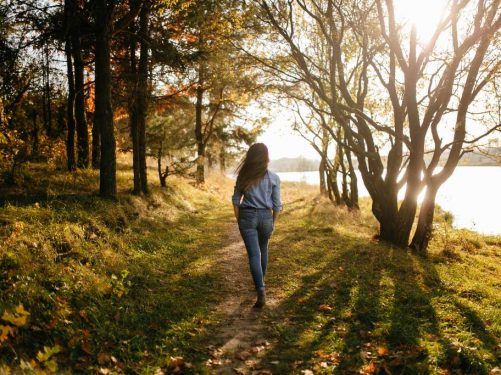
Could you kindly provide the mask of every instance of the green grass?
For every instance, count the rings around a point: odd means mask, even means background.
[[[0,207],[0,312],[13,311],[20,303],[30,313],[27,324],[21,326],[0,345],[0,362],[15,369],[26,368],[31,360],[38,369],[48,369],[50,360],[36,355],[46,348],[60,347],[60,351],[51,356],[62,372],[89,373],[100,371],[153,374],[159,367],[167,371],[171,357],[182,357],[194,366],[187,373],[208,373],[204,365],[209,355],[208,347],[218,327],[225,324],[216,308],[225,296],[223,277],[216,271],[217,249],[225,245],[225,231],[233,222],[229,199],[231,184],[210,183],[206,189],[200,189],[181,179],[168,179],[168,189],[153,188],[148,198],[130,196],[131,175],[125,168],[119,171],[119,194],[117,202],[97,198],[97,173],[90,171],[71,174],[42,165],[30,165],[25,171],[23,188],[0,190],[3,203]],[[271,295],[279,300],[278,306],[265,310],[266,337],[273,345],[261,356],[263,366],[276,374],[300,374],[308,368],[318,374],[488,374],[501,360],[501,237],[485,237],[472,232],[452,230],[448,213],[440,212],[427,259],[374,240],[377,228],[367,200],[361,202],[361,212],[352,212],[336,207],[317,195],[316,189],[299,184],[283,183],[283,197],[285,207],[272,238],[267,284]]]
[[[151,373],[158,367],[165,367],[171,356],[182,356],[194,365],[193,371],[198,373],[207,355],[197,351],[205,344],[207,328],[216,320],[211,308],[221,297],[211,291],[221,289],[221,278],[213,267],[216,260],[215,250],[222,246],[224,228],[232,211],[216,194],[195,188],[183,180],[170,178],[168,190],[154,189],[148,198],[133,197],[122,189],[116,202],[95,197],[97,174],[91,171],[79,173],[76,177],[61,171],[44,171],[45,166],[34,165],[29,170],[24,182],[31,181],[36,185],[9,198],[14,202],[0,207],[0,275],[0,311],[12,311],[20,302],[30,314],[28,324],[21,328],[0,347],[0,360],[14,368],[20,365],[20,358],[27,362],[45,347],[59,346],[62,351],[55,356],[61,369],[71,368],[73,372],[88,372],[103,368],[119,371]],[[130,173],[121,170],[118,181],[121,187],[131,186]],[[43,363],[37,363],[38,368],[43,368]]]
[[[439,221],[428,259],[424,259],[411,252],[372,240],[377,231],[374,219],[368,215],[368,202],[363,202],[362,213],[353,213],[333,207],[324,200],[303,198],[287,205],[272,241],[268,285],[272,285],[282,297],[279,307],[269,313],[269,337],[277,344],[262,361],[277,373],[300,373],[300,370],[310,369],[319,374],[389,373],[394,374],[487,374],[498,364],[501,357],[500,337],[501,333],[501,250],[499,237],[484,237],[471,232],[453,230],[444,223]]]

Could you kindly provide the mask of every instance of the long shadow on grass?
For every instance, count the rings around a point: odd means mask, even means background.
[[[459,321],[446,315],[442,322],[437,318],[436,324],[441,333],[439,340],[441,347],[441,354],[438,365],[451,371],[456,372],[478,374],[487,374],[489,370],[486,365],[486,362],[478,348],[463,344],[456,338],[451,337],[454,333],[460,330],[470,333],[474,339],[478,340],[485,351],[490,352],[494,360],[491,367],[495,366],[496,358],[500,356],[496,349],[500,342],[494,335],[487,330],[484,322],[477,313],[471,308],[462,303],[454,292],[449,290],[442,282],[434,264],[420,257],[414,257],[415,261],[421,269],[421,273],[423,277],[423,283],[427,288],[429,296],[435,300],[440,301],[441,308],[444,312],[448,312],[452,317],[454,314],[462,317]],[[447,333],[447,327],[452,329],[452,333]]]
[[[271,264],[268,283],[289,291],[279,305],[269,312],[270,335],[277,343],[262,359],[262,364],[281,374],[298,372],[302,368],[312,368],[319,373],[358,374],[361,370],[371,373],[427,374],[440,368],[471,373],[485,373],[486,369],[476,353],[463,351],[460,355],[449,337],[442,333],[440,322],[433,301],[447,291],[442,287],[439,275],[431,263],[405,250],[373,242],[363,237],[337,233],[330,225],[310,225],[315,221],[313,217],[302,227],[284,227],[280,241],[272,243],[277,260]],[[474,333],[485,345],[494,350],[496,340],[487,333],[479,317],[470,309],[456,304],[452,307],[465,317]],[[309,215],[315,214],[311,209]],[[288,260],[281,262],[282,257]]]

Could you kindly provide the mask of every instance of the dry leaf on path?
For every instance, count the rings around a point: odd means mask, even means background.
[[[375,363],[372,362],[367,365],[366,365],[360,370],[360,374],[365,375],[371,375],[376,373],[377,369],[377,367]]]
[[[377,348],[378,355],[380,356],[384,356],[389,354],[389,349],[385,347],[381,346]]]
[[[321,304],[320,306],[319,304],[319,309],[323,311],[331,311],[333,308],[330,306],[326,304]]]
[[[242,361],[244,361],[251,357],[251,353],[247,351],[243,351],[236,354],[236,357]]]

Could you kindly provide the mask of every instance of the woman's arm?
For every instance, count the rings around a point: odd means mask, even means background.
[[[273,223],[275,223],[279,215],[280,211],[281,210],[277,210],[273,209]]]
[[[280,212],[282,209],[282,204],[280,194],[280,180],[277,175],[276,180],[272,187],[272,194],[271,196],[272,200],[273,218],[273,222],[275,223],[278,217]]]
[[[239,213],[239,207],[242,196],[243,195],[240,189],[235,185],[234,192],[233,197],[232,195],[232,200],[234,211],[235,216],[238,221]]]

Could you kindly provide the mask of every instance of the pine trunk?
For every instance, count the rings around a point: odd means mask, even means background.
[[[95,169],[99,169],[100,163],[100,131],[98,127],[98,125],[93,119],[92,122],[92,168]]]
[[[129,91],[130,93],[128,107],[130,132],[132,145],[133,167],[133,194],[137,195],[141,195],[141,178],[139,156],[139,152],[138,117],[138,99],[139,95],[138,90],[138,78],[136,52],[137,46],[136,26],[133,22],[128,29],[131,35],[129,49]]]
[[[111,100],[111,78],[110,55],[110,42],[112,30],[112,10],[108,8],[107,0],[96,0],[94,9],[95,13],[96,32],[95,51],[95,121],[101,133],[100,183],[100,195],[104,197],[114,198],[117,192],[116,181],[116,148]]]
[[[75,32],[72,39],[72,52],[74,64],[75,94],[75,103],[74,107],[76,124],[77,142],[77,168],[88,168],[89,164],[89,140],[85,106],[84,77],[84,65],[82,57],[80,36]],[[76,19],[78,19],[78,15],[76,15]],[[78,27],[78,20],[76,24]]]
[[[76,170],[75,157],[75,123],[74,110],[75,92],[72,57],[71,50],[71,40],[67,34],[65,44],[65,48],[67,67],[68,94],[66,107],[67,111],[66,119],[67,125],[66,151],[67,157],[67,168],[70,172]],[[66,18],[69,16],[67,6],[65,3]]]
[[[148,52],[149,52],[147,39],[149,34],[149,14],[150,12],[149,1],[145,1],[141,9],[140,16],[140,33],[141,37],[140,48],[140,54],[138,72],[138,90],[139,96],[137,101],[138,107],[138,134],[139,156],[139,166],[141,186],[141,190],[143,194],[148,194],[147,172],[146,155],[146,121],[148,106],[149,91],[148,88],[148,75],[149,61]]]

